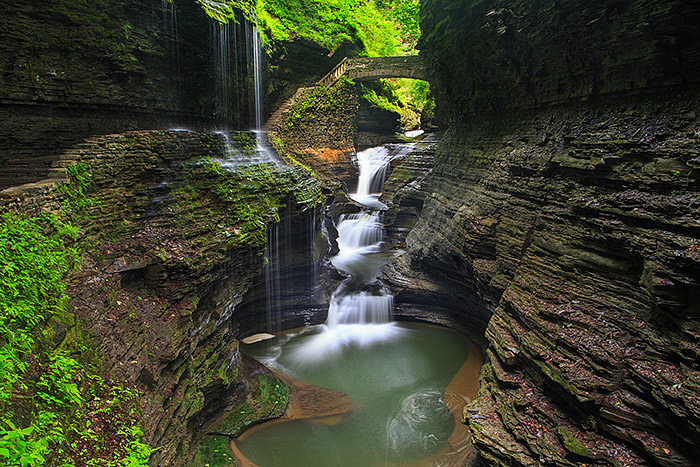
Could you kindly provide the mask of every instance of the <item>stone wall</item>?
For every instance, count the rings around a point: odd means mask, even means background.
[[[485,465],[634,465],[695,466],[700,442],[698,307],[700,267],[699,164],[700,126],[698,80],[699,8],[691,2],[486,2],[425,0],[422,11],[422,53],[434,72],[431,84],[441,110],[453,121],[436,153],[434,169],[421,186],[425,201],[416,226],[407,239],[408,253],[387,272],[399,282],[408,269],[419,271],[432,283],[450,283],[454,294],[465,297],[461,320],[485,322],[488,345],[479,398],[466,408],[465,419],[474,434],[473,442]]]
[[[647,93],[667,87],[700,83],[700,30],[695,26],[700,20],[700,9],[696,3],[679,0],[581,2],[576,0],[535,2],[511,0],[422,0],[421,5],[421,27],[424,34],[418,46],[432,76],[431,87],[442,112],[452,118],[473,113],[542,106],[547,104],[595,99],[600,96],[624,93]]]
[[[696,95],[668,97],[668,102],[625,100],[593,106],[577,106],[483,118],[452,126],[440,144],[432,173],[423,184],[428,195],[417,224],[407,238],[408,253],[389,275],[401,279],[408,268],[426,275],[437,285],[464,299],[458,317],[464,324],[488,318],[486,310],[495,310],[485,333],[489,344],[479,400],[466,411],[477,448],[490,465],[535,465],[539,458],[557,465],[575,465],[579,462],[616,465],[693,465],[692,453],[700,438],[698,427],[698,318],[700,221],[698,217],[698,117],[689,111],[699,103]]]

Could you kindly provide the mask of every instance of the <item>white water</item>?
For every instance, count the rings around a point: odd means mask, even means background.
[[[393,339],[401,334],[401,329],[392,322],[394,299],[377,279],[381,269],[393,255],[383,247],[382,210],[387,208],[379,199],[387,174],[390,161],[397,156],[410,152],[411,148],[407,146],[387,146],[368,149],[357,154],[359,170],[358,190],[349,196],[363,206],[363,212],[342,216],[338,225],[338,254],[330,259],[335,267],[349,276],[336,290],[331,300],[326,323],[320,327],[320,331],[295,350],[293,357],[298,363],[313,363],[332,357],[349,345],[364,346]]]
[[[252,106],[254,110],[253,130],[256,136],[256,151],[261,159],[265,159],[266,162],[274,162],[279,164],[283,163],[267,143],[267,134],[262,130],[263,104],[262,57],[262,51],[260,37],[256,26],[253,24],[252,29],[253,84]]]
[[[226,126],[231,118],[230,100],[232,95],[230,88],[231,84],[231,79],[234,73],[230,59],[231,55],[231,31],[232,27],[229,23],[221,24],[213,20],[210,24],[210,33],[215,51],[214,57],[215,63],[215,79],[216,111],[218,120]]]
[[[357,192],[349,194],[352,199],[368,208],[376,210],[384,210],[388,207],[379,201],[387,175],[390,162],[395,158],[406,154],[411,151],[411,147],[403,145],[385,145],[364,150],[357,153],[357,158],[359,170],[359,174]]]
[[[260,131],[262,127],[262,112],[263,108],[262,99],[262,76],[261,53],[261,43],[259,34],[256,26],[252,25],[252,42],[253,68],[252,72],[253,78],[253,100],[254,118],[253,127],[255,131]]]
[[[379,221],[380,212],[362,212],[341,217],[338,229],[339,235],[338,239],[339,253],[330,259],[334,266],[339,270],[348,274],[356,281],[363,283],[374,283],[380,269],[388,260],[388,254],[382,252],[383,225]]]
[[[260,37],[257,28],[253,23],[246,21],[245,26],[248,60],[248,74],[252,85],[249,93],[250,123],[256,139],[256,148],[244,150],[232,145],[227,131],[220,131],[224,136],[227,158],[216,161],[224,168],[233,170],[242,166],[274,162],[280,165],[281,161],[266,144],[266,134],[261,130],[263,111],[262,53]],[[234,93],[229,88],[231,80],[231,73],[237,71],[231,66],[229,58],[232,52],[236,63],[236,33],[238,25],[231,23],[221,25],[217,23],[213,26],[214,41],[217,53],[217,75],[216,79],[217,87],[217,102],[220,107],[219,114],[224,122],[228,122],[232,115],[229,101]],[[233,31],[232,39],[229,31]],[[230,44],[231,39],[235,41]]]

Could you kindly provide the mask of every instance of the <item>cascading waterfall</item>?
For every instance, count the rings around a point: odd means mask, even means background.
[[[359,213],[342,216],[338,226],[338,254],[330,259],[335,267],[349,276],[334,293],[330,303],[326,322],[319,333],[295,350],[294,358],[299,362],[314,362],[340,351],[348,344],[366,345],[380,341],[384,341],[398,335],[401,330],[392,322],[393,298],[378,280],[379,271],[393,255],[383,247],[383,228],[381,211],[387,208],[379,199],[391,160],[410,151],[409,146],[384,146],[368,149],[357,154],[359,173],[357,193],[349,194],[351,198],[363,205],[363,210]]]
[[[475,357],[473,370],[465,361],[470,354],[466,341],[460,335],[442,329],[392,321],[394,299],[379,279],[381,268],[392,255],[385,244],[383,222],[383,205],[379,198],[391,159],[410,150],[406,147],[387,146],[358,153],[360,171],[358,190],[350,196],[356,200],[364,200],[362,212],[343,216],[337,226],[338,254],[330,258],[335,267],[348,276],[333,294],[324,325],[272,335],[255,335],[246,352],[268,366],[305,383],[340,392],[344,397],[330,404],[347,404],[347,413],[332,417],[327,414],[326,396],[316,398],[311,404],[318,404],[318,418],[307,416],[255,428],[236,439],[235,446],[250,462],[266,467],[349,465],[355,466],[404,465],[463,465],[469,452],[466,428],[460,423],[462,394],[476,395],[464,391],[467,379],[477,380],[481,361]]]
[[[387,179],[387,173],[390,161],[395,158],[410,152],[411,147],[403,145],[386,145],[367,149],[358,153],[357,156],[359,171],[358,187],[356,193],[349,194],[351,198],[361,204],[369,208],[377,210],[383,210],[387,207],[377,199],[383,190],[384,181]]]
[[[390,323],[393,306],[393,299],[382,286],[376,287],[380,268],[390,260],[391,254],[383,250],[383,226],[381,222],[381,210],[387,207],[379,199],[390,161],[397,155],[397,151],[392,151],[386,146],[365,149],[357,154],[359,170],[357,193],[349,194],[351,198],[363,205],[365,209],[361,213],[344,216],[338,226],[338,240],[339,253],[330,260],[336,268],[350,275],[349,280],[343,283],[336,291],[330,306],[326,325],[330,328],[335,328],[340,325],[357,324],[366,325]],[[374,291],[364,291],[345,294],[344,290],[357,288],[368,285],[375,285]]]

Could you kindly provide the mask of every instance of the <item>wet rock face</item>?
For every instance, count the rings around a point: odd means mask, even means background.
[[[299,177],[265,171],[264,186],[251,187],[258,180],[252,172],[234,185],[225,182],[231,174],[211,166],[205,161],[220,158],[225,148],[222,135],[179,131],[142,131],[91,138],[63,154],[53,169],[58,178],[64,165],[85,179],[82,208],[73,211],[73,222],[80,230],[80,244],[86,251],[66,290],[72,309],[101,355],[105,373],[116,380],[135,385],[140,390],[144,441],[155,448],[149,464],[163,466],[192,466],[199,437],[210,428],[209,423],[222,411],[241,402],[253,390],[258,364],[243,361],[237,343],[250,320],[265,321],[265,308],[243,311],[242,303],[259,285],[264,269],[264,242],[249,241],[240,233],[248,231],[236,209],[255,206],[255,201],[241,202],[246,196],[264,198],[271,193],[286,201],[285,219],[292,225],[304,225],[299,191],[290,188]],[[20,210],[34,215],[48,211],[57,211],[69,201],[57,178],[0,192],[0,208]],[[300,269],[293,261],[309,264],[308,235],[288,257],[288,267]],[[273,222],[275,207],[268,205],[269,211],[256,211],[256,229]],[[232,140],[244,142],[251,134],[232,135]],[[303,178],[304,187],[315,183]]]
[[[56,158],[61,151],[92,135],[115,133],[127,130],[182,127],[211,129],[225,122],[231,127],[248,126],[249,121],[245,37],[238,26],[237,42],[233,42],[234,32],[230,33],[229,53],[228,112],[223,111],[221,86],[217,84],[217,62],[219,42],[209,32],[216,27],[194,0],[181,0],[171,3],[158,0],[113,2],[99,0],[94,2],[53,0],[40,3],[6,0],[0,6],[0,163],[0,188],[44,177],[47,169],[35,163],[28,168],[44,173],[29,174],[24,160],[45,156]],[[16,170],[1,172],[5,165],[16,166]],[[18,175],[29,179],[17,181]]]
[[[452,126],[439,145],[433,170],[422,186],[428,194],[417,225],[407,237],[408,252],[403,262],[428,273],[435,283],[449,283],[456,294],[471,297],[460,311],[462,321],[486,316],[486,310],[495,310],[485,331],[489,344],[479,398],[465,412],[477,449],[490,465],[580,465],[692,465],[700,437],[699,309],[700,283],[700,207],[698,151],[700,135],[697,92],[644,99],[636,98],[475,118]]]
[[[700,288],[700,194],[698,148],[700,142],[698,34],[699,5],[688,2],[525,2],[506,0],[488,2],[425,0],[422,5],[422,53],[434,71],[431,87],[442,111],[452,122],[436,154],[434,169],[423,185],[427,197],[418,222],[408,238],[405,262],[429,272],[434,269],[459,293],[471,297],[460,314],[489,320],[484,332],[488,345],[479,398],[465,409],[465,419],[474,434],[473,443],[486,465],[696,465],[700,441],[698,307]]]

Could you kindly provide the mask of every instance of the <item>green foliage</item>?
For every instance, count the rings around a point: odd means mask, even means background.
[[[395,23],[401,30],[405,43],[414,48],[421,34],[419,23],[420,0],[378,0],[377,2],[380,8],[389,12]]]
[[[363,90],[362,97],[377,107],[388,111],[397,113],[401,114],[401,109],[395,101],[391,101],[385,94],[380,93],[378,94],[374,89],[370,89],[363,86]]]
[[[44,322],[47,318],[64,310],[65,304],[63,277],[70,265],[74,251],[65,247],[63,239],[53,231],[48,215],[38,219],[28,219],[12,213],[1,213],[0,218],[0,398],[0,407],[9,401],[13,386],[24,388],[21,378],[27,368],[28,361],[34,342],[32,331],[37,324]]]
[[[433,102],[430,96],[428,83],[423,81],[407,79],[388,79],[383,81],[378,85],[362,85],[362,96],[376,107],[399,114],[401,120],[401,124],[404,129],[412,129],[420,126],[420,114],[423,109],[430,106]]]
[[[399,100],[409,105],[421,110],[433,104],[433,100],[430,94],[429,82],[425,81],[400,78],[388,80],[386,80]]]
[[[248,19],[252,10],[254,0],[197,0],[197,2],[207,14],[209,16],[213,19],[222,24],[226,24],[232,21],[237,21],[236,14],[237,11],[242,13]]]
[[[44,215],[33,218],[10,212],[0,213],[0,462],[9,466],[69,465],[77,458],[84,457],[87,465],[146,465],[150,449],[139,441],[141,434],[135,422],[139,406],[137,392],[126,390],[104,380],[96,374],[95,362],[90,363],[88,348],[83,344],[74,346],[66,341],[57,348],[52,328],[60,323],[71,324],[72,317],[66,308],[65,288],[67,275],[80,256],[74,243],[78,230],[64,219],[67,209],[59,215]],[[85,168],[77,167],[65,192],[69,205],[81,210],[85,205],[88,179]],[[109,420],[99,434],[91,429],[91,425],[97,422],[95,408],[110,413]],[[111,438],[106,427],[117,431]]]
[[[67,208],[77,214],[84,214],[88,208],[92,207],[95,203],[94,199],[87,195],[88,191],[92,185],[92,180],[89,165],[82,163],[68,166],[66,170],[68,175],[69,183],[62,185],[61,190],[65,195],[67,199]]]
[[[268,32],[273,40],[287,40],[300,37],[314,42],[334,51],[342,42],[359,42],[367,56],[386,56],[409,52],[415,43],[413,39],[407,40],[402,35],[403,27],[397,27],[397,18],[406,16],[406,12],[394,16],[391,12],[394,6],[368,0],[257,0],[255,10],[258,23]],[[405,1],[406,5],[412,2]]]

